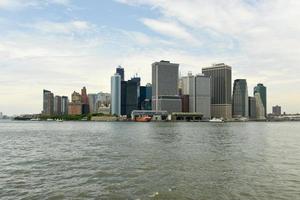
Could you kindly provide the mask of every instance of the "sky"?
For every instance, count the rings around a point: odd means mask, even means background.
[[[79,91],[85,85],[89,93],[110,92],[110,77],[114,74],[116,66],[120,65],[125,68],[125,78],[128,79],[137,74],[142,78],[142,85],[151,82],[151,64],[156,61],[165,60],[180,64],[180,74],[185,75],[190,71],[195,74],[200,73],[202,68],[210,66],[215,63],[224,63],[233,67],[233,79],[247,79],[250,96],[253,92],[253,87],[258,83],[262,83],[268,88],[268,111],[271,112],[271,106],[278,104],[282,106],[283,111],[290,113],[300,112],[300,0],[135,0],[0,0],[0,112],[7,114],[39,113],[42,109],[42,89],[49,89],[56,95],[65,95],[70,96],[73,91]]]

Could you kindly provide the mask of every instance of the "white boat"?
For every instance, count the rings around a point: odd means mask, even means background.
[[[55,121],[53,119],[49,118],[48,117],[47,121]]]
[[[214,119],[209,120],[209,122],[214,123],[222,123],[225,121],[222,119],[216,118],[212,118]]]
[[[63,120],[61,119],[56,119],[56,122],[63,122]]]
[[[34,118],[30,119],[30,121],[40,121],[40,119],[38,118]]]

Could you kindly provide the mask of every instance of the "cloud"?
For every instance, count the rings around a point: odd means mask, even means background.
[[[194,36],[190,34],[187,30],[178,24],[174,22],[170,22],[161,20],[157,20],[146,18],[145,18],[141,20],[143,23],[151,29],[163,35],[169,36],[174,38],[177,39],[181,39],[186,41],[192,44],[198,44],[199,46],[199,42],[198,40],[194,38]]]
[[[95,26],[86,21],[74,20],[76,21],[62,22],[42,21],[32,24],[25,25],[25,27],[29,27],[47,33],[57,33],[68,34],[77,32],[78,33],[82,32],[91,31]]]
[[[31,7],[35,7],[46,6],[50,4],[64,5],[65,6],[70,5],[70,0],[0,0],[0,9],[11,10],[17,10],[26,8]]]

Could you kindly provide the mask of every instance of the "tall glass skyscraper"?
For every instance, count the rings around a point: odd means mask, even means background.
[[[249,104],[248,95],[248,90],[247,83],[246,79],[238,79],[234,81],[233,92],[232,103],[232,107],[233,117],[236,118],[240,117],[244,117],[248,118],[249,116],[249,109],[248,102]]]
[[[232,117],[232,103],[231,99],[232,85],[232,70],[230,66],[226,65],[223,63],[219,64],[215,64],[211,67],[205,68],[202,69],[202,73],[207,76],[211,78],[211,113],[212,117],[222,118],[227,119],[231,119]]]
[[[259,93],[265,110],[265,118],[267,115],[267,88],[261,83],[259,83],[254,89],[254,96],[257,93]]]
[[[111,77],[111,114],[114,115],[121,115],[121,76],[117,73]]]
[[[43,90],[43,115],[53,115],[54,113],[54,95],[51,91],[45,90]]]

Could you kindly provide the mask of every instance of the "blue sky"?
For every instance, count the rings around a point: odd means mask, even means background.
[[[88,92],[110,91],[110,77],[114,72],[114,68],[119,65],[125,66],[127,79],[137,73],[142,77],[142,83],[145,84],[151,80],[151,63],[160,60],[169,60],[180,64],[180,69],[182,76],[189,71],[200,73],[202,67],[207,67],[214,63],[223,62],[233,67],[233,78],[247,78],[250,96],[256,83],[262,82],[268,87],[269,107],[276,104],[282,105],[285,112],[300,112],[299,96],[300,88],[299,69],[300,57],[300,27],[298,23],[300,4],[299,0],[210,0],[86,0],[0,0],[0,89],[2,93],[0,103],[0,110],[6,114],[39,113],[42,108],[42,89],[46,88],[58,95],[70,95],[74,90],[79,91],[81,87],[87,86]]]

